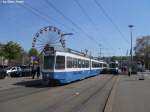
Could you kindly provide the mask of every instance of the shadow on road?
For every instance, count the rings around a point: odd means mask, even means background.
[[[42,88],[52,87],[63,86],[67,86],[67,85],[79,82],[83,80],[87,80],[93,77],[94,77],[96,76],[93,76],[89,77],[82,79],[70,82],[71,83],[62,84],[58,81],[53,81],[47,85],[46,83],[46,85],[42,83],[42,79],[35,79],[33,80],[31,79],[27,81],[23,80],[19,82],[13,84],[13,85],[17,85],[27,87]],[[113,75],[111,74],[104,74],[107,75]]]
[[[41,88],[53,87],[60,86],[62,85],[54,84],[44,85],[42,84],[42,80],[41,79],[37,79],[37,80],[23,81],[18,82],[13,84],[13,85],[17,85],[27,87]]]

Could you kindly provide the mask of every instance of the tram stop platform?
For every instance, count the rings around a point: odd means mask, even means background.
[[[113,101],[111,107],[113,109],[109,109],[112,111],[110,112],[150,112],[150,75],[146,74],[143,75],[142,78],[144,77],[144,80],[141,80],[141,74],[137,74],[139,75],[133,75],[129,77],[130,76],[125,75],[121,75],[118,77],[119,79],[116,86],[114,96],[110,96],[113,97]]]

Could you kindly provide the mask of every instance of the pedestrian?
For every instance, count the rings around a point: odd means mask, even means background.
[[[129,68],[128,73],[129,78],[131,75],[131,68]]]
[[[37,76],[38,80],[40,76],[40,66],[38,65],[36,69]]]
[[[34,64],[32,67],[32,79],[34,79],[36,73],[35,66]]]

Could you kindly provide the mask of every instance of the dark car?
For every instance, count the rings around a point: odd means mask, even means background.
[[[0,65],[0,79],[4,79],[6,76],[6,70],[5,69],[7,66]]]
[[[31,72],[31,67],[29,66],[20,66],[22,70],[22,76],[27,77],[27,76],[31,76],[32,75]]]
[[[15,68],[17,70],[12,71],[9,73],[11,77],[24,77],[31,76],[31,70],[29,66],[17,66],[12,68]]]

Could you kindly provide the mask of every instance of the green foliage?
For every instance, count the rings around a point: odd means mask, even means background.
[[[114,62],[115,61],[119,61],[128,60],[129,57],[127,56],[113,56],[110,58],[111,59],[109,60]]]
[[[134,49],[135,50],[135,54],[137,58],[137,60],[141,60],[144,61],[145,65],[147,69],[150,69],[150,36],[144,36],[142,37],[137,39],[136,41],[136,45]]]
[[[38,51],[34,48],[31,48],[29,51],[29,56],[38,56],[39,55]]]
[[[0,43],[0,56],[4,56],[4,52],[3,49],[4,45]]]
[[[3,48],[3,54],[5,58],[11,60],[16,59],[21,57],[21,55],[22,49],[20,45],[15,42],[11,41],[10,41],[4,45]]]

